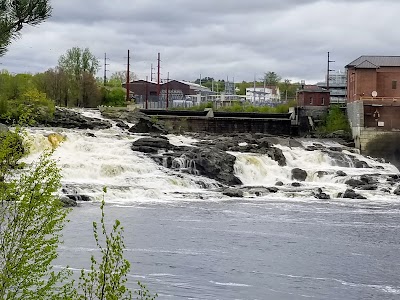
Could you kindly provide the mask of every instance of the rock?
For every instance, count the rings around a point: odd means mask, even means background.
[[[227,188],[222,191],[222,194],[230,197],[241,198],[244,196],[244,192],[238,189],[232,188]]]
[[[86,136],[95,138],[97,136],[95,134],[90,132],[86,132],[85,134]]]
[[[41,125],[53,127],[73,128],[84,129],[106,129],[111,127],[111,123],[109,121],[103,120],[96,118],[92,118],[84,116],[77,112],[69,109],[63,108],[59,108],[57,107],[55,111],[54,116],[52,120],[48,120],[45,124],[39,124]]]
[[[394,194],[400,196],[400,186],[396,188],[393,192]]]
[[[279,166],[286,166],[286,158],[283,153],[281,149],[273,147],[270,147],[266,152],[267,155],[274,160],[277,161]]]
[[[276,193],[280,190],[278,188],[274,187],[267,187],[267,190],[271,193]]]
[[[158,120],[156,116],[150,117],[142,113],[138,113],[137,116],[138,120],[135,125],[130,128],[128,132],[137,133],[167,133],[167,130],[164,125],[164,122]]]
[[[160,137],[147,137],[145,138],[141,138],[137,140],[132,143],[131,148],[133,151],[137,151],[147,153],[156,153],[160,150],[167,150],[172,148],[172,146],[167,139]]]
[[[64,136],[58,133],[52,133],[48,135],[47,138],[50,143],[52,147],[52,149],[56,149],[60,144],[66,140],[66,136]]]
[[[130,129],[129,125],[124,122],[120,120],[118,122],[117,120],[116,126],[123,129]]]
[[[77,205],[77,204],[76,200],[70,198],[66,196],[62,196],[58,199],[61,201],[63,207],[76,207]]]
[[[374,184],[366,184],[360,187],[358,188],[361,190],[377,190],[378,186]]]
[[[365,161],[361,161],[356,159],[355,162],[355,168],[371,168]]]
[[[283,182],[279,181],[274,184],[277,186],[282,186],[285,184]]]
[[[299,168],[295,168],[291,170],[292,175],[292,179],[294,180],[303,181],[307,178],[307,172]]]
[[[325,200],[329,200],[330,198],[331,197],[327,194],[323,192],[321,188],[318,188],[316,192],[313,193],[314,197],[318,199]]]
[[[351,189],[347,189],[343,195],[342,196],[343,198],[356,199],[367,199],[367,198],[357,193],[353,190]]]
[[[65,196],[70,199],[74,200],[75,201],[81,201],[85,202],[92,201],[92,198],[91,197],[87,195],[75,194],[66,194]]]
[[[345,184],[346,184],[352,187],[352,188],[356,188],[356,187],[358,188],[366,184],[365,183],[365,182],[360,180],[354,179],[350,179],[345,182]]]
[[[301,183],[297,182],[293,182],[291,185],[294,187],[300,187],[301,185]]]
[[[361,175],[360,178],[360,180],[364,182],[366,184],[373,184],[377,183],[377,180],[376,180],[372,177],[368,175]]]
[[[325,171],[318,171],[317,174],[318,178],[320,178],[324,177],[324,176],[329,174],[329,172]]]
[[[340,177],[344,177],[348,175],[343,171],[340,170],[336,172],[336,175]]]

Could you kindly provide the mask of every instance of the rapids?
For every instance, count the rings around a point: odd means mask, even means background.
[[[36,159],[43,150],[55,148],[53,156],[62,172],[62,182],[64,189],[72,190],[76,193],[87,195],[96,201],[102,199],[104,186],[108,188],[106,201],[114,203],[176,201],[180,199],[188,200],[211,199],[215,200],[228,198],[218,191],[220,184],[214,180],[196,175],[195,168],[190,161],[185,161],[179,158],[175,161],[176,171],[158,165],[151,159],[142,153],[132,151],[130,147],[132,142],[144,136],[130,133],[116,126],[114,121],[113,128],[100,130],[88,130],[53,128],[27,128],[31,154],[24,160],[28,163]],[[386,176],[399,173],[396,167],[391,164],[357,154],[354,150],[345,148],[341,154],[341,162],[334,158],[325,151],[321,150],[307,151],[306,148],[317,143],[326,147],[343,147],[337,143],[330,141],[299,140],[305,148],[274,145],[282,150],[287,162],[286,166],[279,166],[277,162],[265,155],[235,152],[230,153],[236,156],[235,175],[242,181],[244,186],[259,186],[270,187],[279,182],[284,183],[276,194],[270,194],[267,198],[313,198],[313,191],[320,188],[333,199],[338,199],[339,193],[343,193],[348,187],[345,183],[349,178],[357,178],[362,175],[373,175],[378,181],[379,186],[378,190],[356,191],[370,200],[382,201],[382,193],[386,202],[398,199],[392,192],[395,187],[388,181]],[[301,168],[307,172],[307,177],[300,187],[292,187],[291,171],[294,168]],[[182,135],[167,135],[173,145],[193,145],[196,140]],[[367,163],[371,168],[356,168],[353,163],[354,158]],[[87,110],[82,113],[86,116],[101,118],[99,112]],[[193,172],[180,172],[179,165],[183,169],[192,168]],[[337,176],[338,171],[344,172],[347,176]],[[255,198],[252,194],[244,193],[245,197]],[[59,138],[54,142],[55,132]]]

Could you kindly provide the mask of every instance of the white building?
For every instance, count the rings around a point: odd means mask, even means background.
[[[279,87],[275,86],[268,86],[264,87],[254,87],[246,88],[246,100],[251,103],[255,105],[273,105],[279,103],[281,98],[280,97]]]

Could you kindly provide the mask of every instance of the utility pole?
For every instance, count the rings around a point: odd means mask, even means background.
[[[169,105],[169,71],[167,76],[166,91],[166,108],[168,111]]]
[[[327,59],[327,88],[328,92],[330,90],[330,86],[329,81],[330,81],[329,76],[330,78],[330,72],[335,70],[331,70],[330,67],[330,63],[332,62],[336,62],[332,60],[330,60],[330,52],[326,53],[328,54]]]
[[[202,84],[202,76],[200,73],[199,83],[200,87]]]
[[[129,102],[130,100],[130,74],[130,50],[128,49],[127,66],[126,83],[126,101]]]
[[[154,71],[155,69],[153,66],[153,64],[151,64],[151,74],[150,79],[151,83],[153,80],[153,75],[155,75]]]
[[[146,76],[145,92],[146,93],[145,98],[145,108],[147,111],[148,107],[148,76]]]
[[[107,71],[108,73],[107,67],[109,64],[107,63],[108,57],[107,59],[107,55],[105,52],[104,57],[104,86],[106,86],[107,82]]]
[[[158,61],[157,70],[157,95],[160,96],[160,65],[161,61],[160,57],[160,53],[159,51],[158,56],[157,63]]]

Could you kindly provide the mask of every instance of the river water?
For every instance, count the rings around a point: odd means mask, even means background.
[[[91,131],[60,129],[31,129],[29,137],[33,154],[26,161],[35,160],[42,150],[51,146],[46,136],[55,131],[67,137],[55,151],[54,156],[62,170],[64,187],[92,197],[93,201],[84,203],[71,211],[64,233],[65,242],[60,248],[60,256],[56,263],[58,269],[68,265],[78,276],[80,269],[89,267],[90,255],[98,253],[92,233],[92,222],[100,218],[99,203],[104,196],[106,203],[105,211],[107,225],[119,218],[125,229],[125,257],[133,264],[127,284],[134,289],[138,280],[146,284],[150,291],[158,293],[160,299],[400,299],[400,197],[380,190],[359,192],[368,198],[361,200],[337,198],[337,193],[346,190],[345,180],[354,176],[379,173],[380,184],[388,190],[396,188],[385,181],[388,174],[399,174],[394,166],[357,155],[373,168],[357,169],[352,166],[340,167],[328,156],[320,151],[308,151],[280,146],[289,163],[283,168],[267,157],[261,155],[237,153],[236,173],[247,186],[270,186],[281,180],[285,184],[278,193],[258,197],[246,194],[244,198],[228,198],[212,187],[218,185],[212,180],[163,168],[144,155],[130,150],[130,143],[141,136],[128,134],[116,127],[107,130]],[[308,172],[308,177],[301,188],[291,187],[290,171],[294,167],[300,167]],[[331,196],[332,200],[317,200],[311,194],[318,186]],[[190,145],[194,140],[183,136],[169,136],[171,142],[178,145]],[[342,178],[335,175],[339,169],[348,175]],[[109,191],[103,195],[102,190],[105,185]],[[316,176],[321,171],[326,171],[324,176]],[[306,145],[311,141],[302,141]]]

